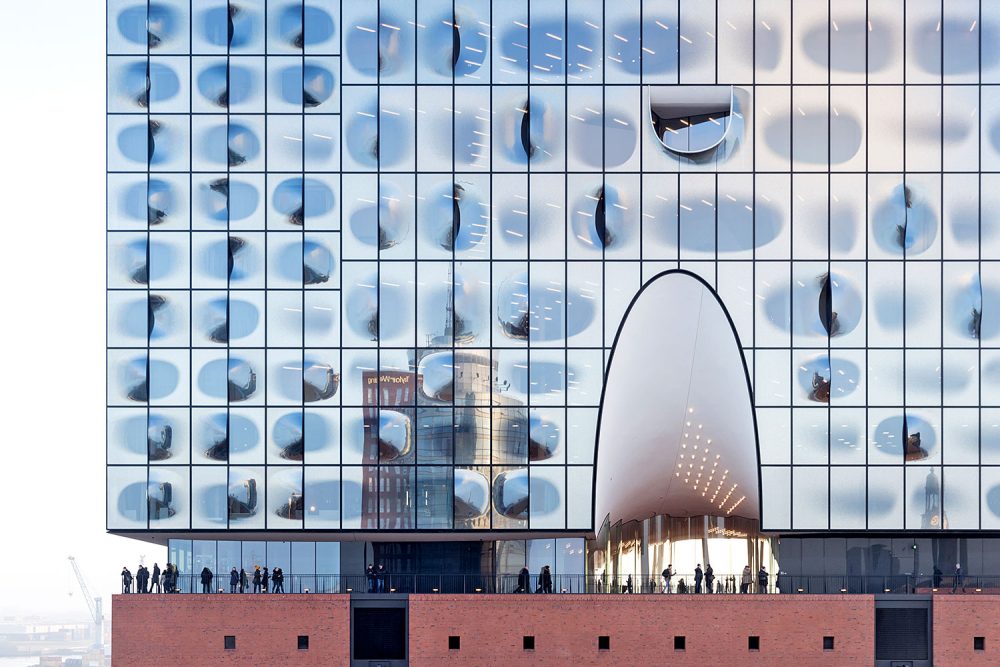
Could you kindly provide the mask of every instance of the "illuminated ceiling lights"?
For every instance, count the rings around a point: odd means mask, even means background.
[[[690,484],[692,489],[728,515],[732,513],[745,499],[745,494],[726,509],[726,505],[739,485],[734,483],[720,502],[716,502],[730,472],[726,468],[717,482],[715,479],[721,459],[721,453],[712,455],[710,447],[712,439],[707,437],[703,424],[693,420],[694,408],[688,405],[681,445],[676,462],[675,478],[682,478],[685,485]]]

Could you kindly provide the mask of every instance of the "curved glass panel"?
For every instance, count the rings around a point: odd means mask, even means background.
[[[653,129],[657,138],[666,149],[679,154],[693,154],[702,153],[718,146],[724,141],[729,131],[733,109],[733,87],[727,86],[650,86],[649,91],[649,114]]]

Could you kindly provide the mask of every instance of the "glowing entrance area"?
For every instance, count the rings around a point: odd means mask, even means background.
[[[597,538],[588,543],[588,568],[598,582],[606,582],[607,590],[628,592],[630,580],[633,592],[663,592],[665,583],[661,574],[669,566],[672,570],[671,592],[694,588],[696,567],[701,566],[703,577],[711,564],[714,577],[712,584],[713,592],[740,592],[745,568],[750,567],[751,583],[750,592],[755,588],[761,565],[765,568],[771,584],[777,572],[776,554],[772,552],[771,537],[759,534],[757,520],[737,518],[656,516],[648,519],[611,524],[605,523],[597,533]],[[706,592],[708,579],[702,579],[701,591]]]
[[[595,517],[596,534],[589,565],[594,574],[606,574],[609,586],[645,590],[662,589],[661,573],[670,565],[674,573],[673,586],[694,586],[695,568],[713,566],[713,590],[739,590],[747,566],[755,583],[762,564],[769,573],[773,564],[769,539],[759,535],[759,496],[757,439],[752,403],[741,347],[730,320],[717,296],[701,278],[683,271],[667,271],[648,282],[633,301],[618,332],[609,365],[598,430]]]

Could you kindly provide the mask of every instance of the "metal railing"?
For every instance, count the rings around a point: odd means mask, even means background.
[[[281,592],[293,594],[322,593],[375,593],[398,594],[422,593],[475,594],[704,594],[727,595],[752,594],[857,594],[955,592],[1000,594],[1000,575],[965,575],[957,581],[953,575],[792,575],[781,573],[777,576],[769,575],[766,585],[761,585],[756,575],[745,585],[741,574],[714,576],[710,590],[706,579],[696,582],[693,574],[677,574],[672,577],[668,588],[661,576],[647,575],[612,577],[605,575],[551,574],[551,585],[544,585],[539,574],[528,575],[526,583],[519,574],[386,574],[372,578],[365,575],[329,574],[285,574]],[[200,574],[182,574],[177,579],[173,593],[204,593]],[[213,577],[209,592],[231,594],[228,574],[222,577]],[[251,578],[245,586],[236,585],[235,594],[257,594]],[[267,588],[259,593],[277,593],[274,580],[269,580]],[[134,581],[131,592],[138,592]]]

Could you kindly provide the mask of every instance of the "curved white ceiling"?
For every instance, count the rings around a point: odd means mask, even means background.
[[[595,528],[610,514],[611,524],[659,515],[683,516],[708,515],[759,518],[758,461],[753,412],[741,351],[727,315],[707,286],[690,274],[675,271],[654,279],[641,291],[622,325],[608,370],[599,429],[596,473]]]

